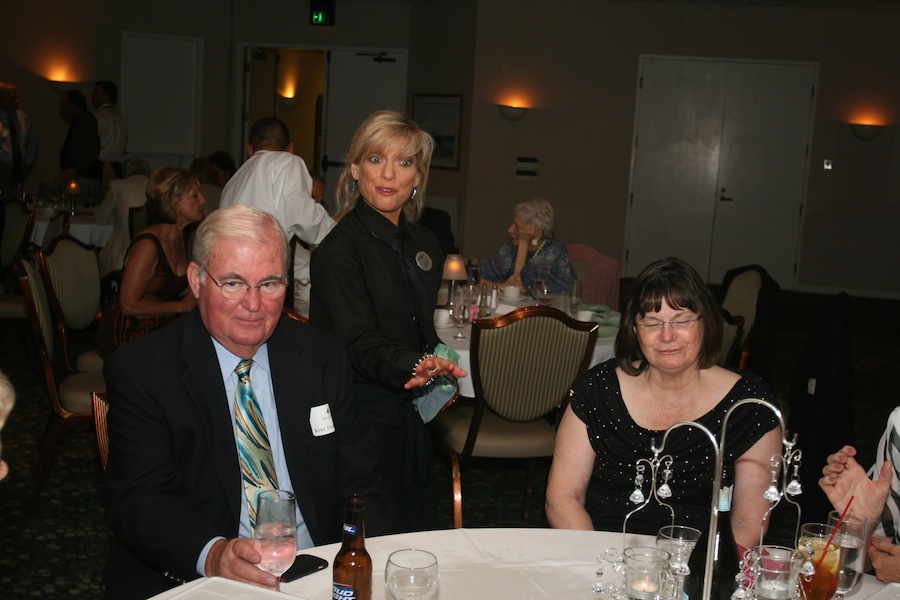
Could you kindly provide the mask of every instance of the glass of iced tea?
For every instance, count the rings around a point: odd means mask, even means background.
[[[840,559],[839,536],[833,535],[834,527],[830,525],[819,523],[810,523],[802,525],[798,548],[810,565],[805,564],[801,569],[800,582],[807,600],[830,600],[835,594],[837,589]]]

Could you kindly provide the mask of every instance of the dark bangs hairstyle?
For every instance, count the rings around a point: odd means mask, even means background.
[[[700,316],[698,324],[704,330],[699,361],[700,368],[708,368],[716,364],[722,341],[722,316],[720,308],[708,287],[697,272],[681,259],[669,257],[650,264],[636,277],[630,287],[614,348],[618,366],[628,375],[637,375],[646,370],[649,366],[641,350],[636,322],[650,312],[660,311],[664,299],[671,308],[678,310],[689,310]]]

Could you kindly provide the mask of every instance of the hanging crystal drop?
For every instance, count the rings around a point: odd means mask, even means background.
[[[778,488],[774,484],[769,486],[769,487],[764,494],[764,498],[769,501],[772,502],[778,501],[780,498],[780,494]]]
[[[641,486],[644,480],[643,474],[640,472],[636,475],[635,480],[635,485],[637,486]]]
[[[636,488],[629,498],[630,501],[635,504],[642,504],[645,500],[645,496],[640,488]]]
[[[670,498],[672,495],[672,491],[667,483],[663,483],[657,491],[657,495],[661,498],[666,499]]]
[[[802,487],[798,479],[794,479],[789,482],[785,489],[788,494],[792,496],[800,495],[802,492]]]
[[[800,571],[801,574],[806,577],[809,578],[815,575],[815,567],[810,560],[807,559],[802,565]]]

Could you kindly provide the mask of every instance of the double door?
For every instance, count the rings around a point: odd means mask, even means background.
[[[783,288],[793,288],[799,249],[817,66],[811,64],[704,60],[686,58],[642,57],[639,96],[629,204],[624,274],[635,277],[648,263],[668,255],[686,260],[711,283],[719,283],[727,270],[749,264],[762,264]]]

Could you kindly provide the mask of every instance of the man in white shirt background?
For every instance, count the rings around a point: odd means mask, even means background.
[[[104,193],[109,179],[122,177],[122,168],[128,136],[127,124],[124,118],[115,108],[118,100],[118,90],[114,81],[102,80],[95,83],[90,100],[97,120],[101,146],[99,159],[104,165]]]
[[[295,235],[302,241],[311,246],[319,244],[331,230],[335,223],[323,206],[313,200],[312,188],[313,182],[308,169],[302,158],[293,154],[293,146],[287,126],[277,118],[269,117],[258,120],[251,128],[247,150],[249,158],[229,180],[222,192],[220,207],[243,205],[257,207],[275,216],[284,229],[289,239]],[[294,252],[293,275],[297,292],[295,296],[295,308],[304,315],[308,315],[310,281],[309,270],[309,251],[298,244]]]

